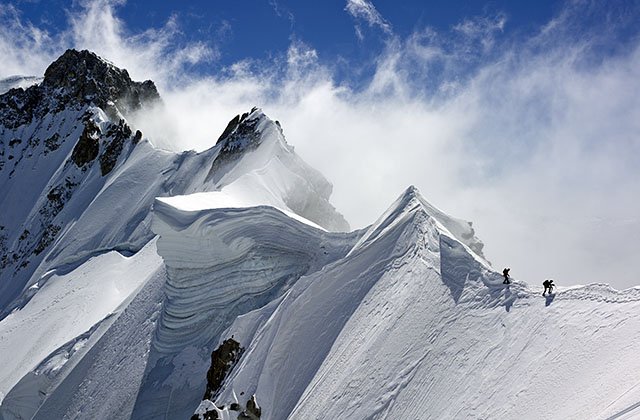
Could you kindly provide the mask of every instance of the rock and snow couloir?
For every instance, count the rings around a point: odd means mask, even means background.
[[[4,211],[0,216],[0,256],[4,264],[0,277],[0,361],[0,394],[0,418],[188,418],[196,411],[198,417],[282,419],[441,418],[624,418],[640,406],[637,350],[640,346],[640,288],[619,292],[604,285],[572,287],[545,299],[521,280],[507,287],[482,255],[482,246],[469,223],[450,217],[427,202],[414,187],[408,188],[372,226],[353,232],[329,202],[331,185],[297,156],[285,140],[280,126],[257,109],[232,119],[214,147],[204,152],[176,154],[158,150],[129,124],[126,115],[160,99],[151,82],[133,83],[125,72],[89,52],[69,50],[48,69],[41,84],[0,94],[0,199]]]

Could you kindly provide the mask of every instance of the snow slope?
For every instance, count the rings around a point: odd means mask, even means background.
[[[600,284],[561,290],[553,297],[545,298],[522,282],[504,286],[500,275],[492,271],[486,261],[467,244],[479,244],[465,225],[434,211],[414,189],[410,187],[379,221],[371,226],[349,254],[298,280],[280,299],[240,317],[220,336],[219,343],[233,335],[246,350],[216,399],[222,418],[236,418],[228,408],[233,401],[242,404],[254,393],[265,419],[336,418],[532,418],[606,418],[631,407],[640,399],[637,374],[640,363],[636,356],[640,343],[640,288],[619,292]]]
[[[162,263],[155,250],[155,241],[153,241],[132,257],[126,257],[114,251],[99,255],[90,259],[76,270],[66,274],[49,273],[49,280],[21,310],[13,312],[0,322],[0,359],[12,362],[0,364],[0,394],[4,395],[26,374],[40,365],[43,360],[48,359],[44,366],[40,367],[39,372],[54,373],[62,368],[72,354],[84,346],[86,339],[77,341],[70,352],[66,349],[52,357],[48,357],[65,344],[84,334],[98,324],[121,310],[121,304],[125,306],[130,297],[161,267]]]

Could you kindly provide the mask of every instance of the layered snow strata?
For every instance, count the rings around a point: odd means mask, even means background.
[[[210,355],[222,331],[230,325],[236,317],[278,299],[302,276],[320,269],[345,255],[359,238],[359,233],[331,233],[298,216],[294,218],[275,208],[268,206],[225,208],[215,207],[229,202],[209,202],[209,209],[197,210],[184,210],[170,205],[175,199],[158,199],[154,205],[153,229],[159,236],[159,253],[165,261],[168,277],[165,291],[166,297],[158,324],[145,377],[133,415],[146,418],[165,414],[176,417],[190,417],[205,391],[207,369],[210,363]],[[199,207],[195,204],[185,205],[186,196],[177,200],[183,208]],[[197,199],[225,196],[213,194],[205,196],[197,195]]]
[[[357,234],[329,233],[308,222],[299,221],[300,217],[293,218],[272,207],[266,206],[238,208],[221,208],[198,211],[184,211],[166,204],[172,200],[158,199],[154,207],[155,216],[153,229],[159,235],[158,250],[166,265],[169,278],[166,290],[167,298],[155,345],[160,352],[169,354],[192,344],[209,344],[236,316],[266,304],[281,294],[303,275],[320,269],[329,263],[345,255],[352,247]]]

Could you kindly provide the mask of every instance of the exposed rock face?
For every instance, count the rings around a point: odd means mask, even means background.
[[[92,52],[86,50],[78,51],[71,49],[67,51],[47,68],[42,86],[46,88],[57,89],[62,88],[65,94],[61,96],[60,106],[72,101],[76,101],[80,103],[91,101],[97,106],[106,110],[113,103],[124,114],[140,108],[143,103],[160,99],[157,89],[152,81],[136,82],[132,81],[126,69],[120,69],[102,59]]]
[[[118,158],[121,154],[127,140],[130,140],[133,145],[137,144],[142,137],[142,133],[138,130],[133,138],[131,129],[122,118],[117,125],[111,125],[106,134],[107,140],[107,144],[100,156],[100,163],[101,173],[103,176],[108,174],[115,166]]]
[[[211,357],[211,366],[207,374],[207,387],[203,399],[214,400],[224,380],[240,359],[244,350],[237,341],[230,337],[222,343],[217,349],[212,352]]]
[[[260,419],[261,415],[261,409],[256,402],[255,395],[252,395],[250,399],[247,402],[245,410],[241,412],[238,416],[238,420],[256,420]]]
[[[207,373],[207,385],[203,400],[196,412],[191,418],[193,420],[214,420],[220,418],[219,412],[223,408],[218,408],[213,402],[221,387],[225,379],[240,359],[244,351],[238,342],[232,338],[226,339],[211,355],[211,366]],[[255,396],[253,396],[247,402],[246,409],[241,411],[240,403],[232,403],[228,409],[232,411],[239,411],[237,419],[250,420],[256,420],[260,418],[261,410],[255,400]]]
[[[6,128],[15,128],[29,123],[35,118],[41,118],[49,113],[57,113],[69,107],[77,108],[88,105],[93,105],[99,107],[109,114],[126,114],[139,109],[146,103],[161,100],[153,81],[136,82],[132,81],[127,71],[116,67],[89,51],[78,51],[69,49],[46,69],[43,83],[25,89],[15,88],[0,96],[0,120]]]
[[[223,407],[219,408],[214,403],[207,399],[203,400],[199,407],[197,408],[195,413],[191,416],[190,420],[215,420],[223,418],[233,418],[234,413],[230,412],[238,412],[236,419],[239,420],[260,420],[262,412],[261,408],[257,403],[255,395],[252,395],[247,401],[243,409],[241,404],[235,402],[230,404],[227,410]],[[224,416],[226,412],[227,416]]]
[[[76,198],[81,189],[98,191],[103,178],[112,172],[119,162],[123,162],[142,138],[142,132],[132,130],[125,120],[127,114],[160,99],[153,82],[133,82],[126,70],[118,68],[89,51],[68,50],[48,67],[41,83],[28,87],[11,89],[0,96],[0,199],[5,211],[0,217],[0,223],[5,227],[0,237],[0,290],[20,275],[22,283],[32,272],[65,227],[67,220],[63,214],[68,202],[81,200],[85,205],[91,202],[91,197]],[[28,202],[34,207],[10,215],[7,206]],[[0,307],[14,298],[15,290],[12,294],[0,292]],[[38,172],[38,180],[19,179],[34,171]],[[95,185],[90,188],[84,184],[89,178]],[[99,178],[92,175],[99,163]],[[0,318],[5,314],[0,309]],[[28,187],[19,186],[26,182]]]
[[[249,118],[257,108],[254,107],[250,113],[245,113],[241,116],[237,115],[230,121],[215,145],[220,145],[220,151],[212,165],[209,175],[215,174],[220,168],[226,164],[231,163],[248,151],[256,149],[259,145],[262,137],[257,127],[260,121],[259,118]]]
[[[82,168],[88,163],[93,161],[98,155],[100,147],[98,139],[99,139],[100,131],[99,127],[91,121],[87,121],[85,124],[85,128],[76,145],[72,153],[71,159],[75,163],[77,167]]]

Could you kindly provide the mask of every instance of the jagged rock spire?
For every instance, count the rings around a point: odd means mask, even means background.
[[[96,105],[104,109],[110,102],[115,104],[121,112],[125,113],[129,111],[139,109],[144,102],[157,100],[160,98],[153,81],[136,82],[132,81],[126,69],[121,69],[102,59],[94,53],[86,50],[78,51],[73,49],[69,49],[46,69],[42,86],[53,88],[61,88],[69,99],[76,99],[81,102],[86,101],[91,101]]]
[[[31,122],[35,118],[40,118],[51,112],[57,113],[70,107],[75,108],[93,104],[107,113],[112,120],[116,121],[131,112],[139,109],[144,105],[161,99],[153,82],[149,80],[142,82],[132,81],[127,71],[119,68],[87,50],[80,51],[69,49],[46,69],[43,83],[24,89],[20,88],[12,89],[0,96],[0,124],[12,129]]]

